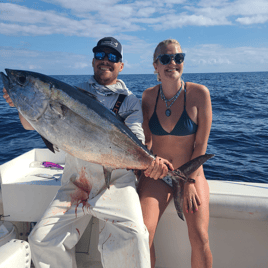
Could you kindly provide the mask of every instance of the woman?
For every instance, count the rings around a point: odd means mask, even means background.
[[[159,43],[155,50],[153,65],[158,76],[158,80],[162,83],[145,90],[142,97],[142,103],[144,118],[143,126],[145,134],[146,144],[156,155],[169,161],[175,169],[192,159],[198,156],[205,154],[212,121],[212,110],[210,96],[208,89],[202,85],[189,82],[184,83],[181,78],[183,72],[184,60],[185,55],[182,51],[179,43],[176,40],[170,39]],[[209,245],[208,231],[209,217],[209,187],[203,172],[203,168],[201,166],[197,171],[193,172],[190,177],[195,179],[196,183],[186,183],[184,186],[184,202],[183,209],[188,228],[188,233],[192,251],[191,262],[192,268],[201,267],[212,267],[212,256]],[[149,236],[151,255],[151,267],[155,267],[155,255],[153,241],[157,225],[164,211],[168,205],[172,197],[172,188],[168,185],[169,181],[149,178],[146,172],[141,179],[139,185],[139,193],[143,212],[144,220],[149,232]]]

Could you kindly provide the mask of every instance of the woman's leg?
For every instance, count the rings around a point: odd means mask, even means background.
[[[184,210],[184,213],[188,227],[189,238],[191,245],[192,249],[192,253],[191,258],[192,268],[212,268],[212,256],[209,244],[208,230],[209,222],[209,187],[206,179],[203,173],[196,178],[195,186],[199,197],[201,201],[201,205],[199,207],[197,212],[191,213],[186,213]]]
[[[158,223],[162,215],[169,203],[172,197],[172,188],[160,179],[156,180],[142,176],[139,182],[138,191],[140,198],[141,205],[143,214],[144,222],[149,232],[149,242],[151,258],[151,267],[154,268],[156,259],[155,254],[154,245],[153,243],[154,237]]]

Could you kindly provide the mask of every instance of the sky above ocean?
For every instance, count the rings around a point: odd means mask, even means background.
[[[165,39],[172,38],[177,39],[181,44],[183,50],[186,54],[184,70],[185,73],[242,72],[268,71],[268,0],[195,0],[191,1],[179,0],[127,0],[123,1],[115,0],[32,0],[2,0],[0,4],[0,72],[6,68],[30,70],[52,75],[67,75],[92,74],[92,49],[100,38],[107,36],[115,36],[124,46],[124,62],[125,66],[122,74],[153,74],[152,57],[154,49],[159,42]]]

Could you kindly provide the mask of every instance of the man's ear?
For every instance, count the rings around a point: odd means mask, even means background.
[[[124,67],[124,63],[122,61],[119,71],[120,73],[122,71]]]
[[[92,60],[92,67],[94,67],[94,57]]]

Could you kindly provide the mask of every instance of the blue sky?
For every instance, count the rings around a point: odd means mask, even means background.
[[[152,58],[154,49],[159,42],[165,39],[173,38],[179,41],[183,50],[186,54],[184,73],[235,72],[268,71],[268,0],[262,0],[195,0],[191,1],[179,0],[128,0],[124,1],[110,0],[42,0],[34,1],[18,0],[0,1],[0,72],[7,68],[30,70],[52,75],[63,74],[92,74],[92,49],[100,38],[107,36],[114,36],[123,44],[125,66],[122,74],[134,74],[153,73]]]

